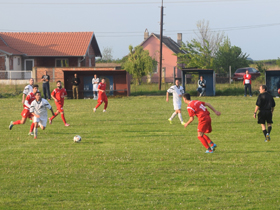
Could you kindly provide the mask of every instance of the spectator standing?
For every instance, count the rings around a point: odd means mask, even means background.
[[[206,80],[202,77],[204,76],[200,76],[200,79],[198,81],[198,87],[197,91],[201,94],[198,96],[202,97],[201,96],[205,95],[206,87]]]
[[[73,95],[73,99],[78,99],[79,97],[79,88],[80,80],[77,76],[77,74],[74,74],[74,78],[72,80],[72,87]]]
[[[98,79],[96,74],[94,74],[94,78],[92,79],[93,89],[93,99],[96,100],[97,100],[97,99],[98,88],[97,90],[99,82],[99,77]]]
[[[244,97],[248,96],[247,95],[247,89],[249,89],[250,98],[251,96],[252,98],[251,87],[251,74],[250,76],[249,71],[250,70],[246,69],[246,72],[244,76],[243,77],[244,93]]]
[[[44,98],[50,100],[50,88],[49,83],[50,77],[47,73],[47,71],[44,72],[46,73],[42,76],[41,81],[43,81],[43,90]]]

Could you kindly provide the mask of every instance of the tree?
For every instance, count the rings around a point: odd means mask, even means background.
[[[131,44],[129,47],[129,55],[124,58],[124,62],[122,66],[123,70],[124,69],[131,74],[136,81],[136,84],[139,84],[141,82],[141,78],[144,76],[149,75],[147,74],[152,73],[153,69],[157,62],[151,57],[150,58],[149,52],[148,50],[144,50],[142,46],[138,46],[134,48]]]
[[[213,59],[214,59],[211,55],[211,51],[209,48],[209,42],[205,40],[204,46],[201,45],[197,40],[193,39],[191,42],[187,42],[187,45],[183,45],[181,49],[188,53],[186,54],[181,53],[177,54],[177,55],[179,59],[179,63],[183,63],[185,67],[192,68],[211,69],[213,66]]]
[[[241,48],[240,48],[236,46],[231,46],[231,43],[228,37],[226,37],[221,45],[215,55],[214,63],[214,67],[217,71],[219,73],[227,73],[230,65],[232,70],[235,70],[241,67],[244,67],[249,66],[249,62],[247,59],[249,55],[246,55],[248,54],[242,52]]]
[[[197,34],[197,42],[199,42],[203,48],[207,47],[208,48],[210,53],[211,53],[211,56],[214,56],[218,49],[224,38],[224,32],[218,33],[220,32],[211,31],[211,29],[209,27],[209,21],[205,22],[205,20],[201,20],[196,23],[198,32],[195,32],[196,36]]]
[[[108,47],[104,47],[102,53],[102,58],[96,61],[98,63],[107,63],[114,62],[112,54],[113,51],[112,48]]]
[[[213,67],[213,63],[215,54],[217,51],[222,41],[224,36],[223,33],[220,33],[212,32],[209,27],[209,22],[205,23],[204,19],[203,21],[199,21],[197,22],[197,26],[198,32],[195,32],[197,36],[197,38],[192,40],[186,44],[182,44],[181,50],[185,51],[187,53],[180,53],[176,54],[179,59],[177,60],[179,60],[178,64],[182,64],[186,67],[192,68],[212,69]]]

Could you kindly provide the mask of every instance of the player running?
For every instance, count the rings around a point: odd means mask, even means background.
[[[96,106],[93,110],[95,113],[96,111],[96,110],[103,102],[105,103],[103,112],[106,112],[106,109],[108,104],[108,100],[106,94],[106,87],[105,78],[102,78],[101,83],[100,82],[97,89],[98,91],[98,101],[97,99],[98,104]]]
[[[184,92],[184,90],[182,86],[180,86],[180,81],[177,79],[176,78],[175,85],[171,86],[167,91],[166,96],[166,100],[168,103],[169,99],[169,93],[172,93],[173,95],[173,104],[175,112],[172,115],[168,120],[170,123],[171,124],[172,124],[172,120],[178,113],[178,117],[182,125],[184,125],[184,124],[181,112],[181,106],[182,102],[181,99],[182,95]]]
[[[188,104],[187,108],[190,118],[187,123],[186,122],[184,126],[185,128],[194,120],[194,116],[198,116],[198,130],[197,128],[198,134],[198,138],[206,149],[206,153],[213,153],[213,152],[217,146],[217,145],[210,140],[210,138],[204,133],[211,133],[212,130],[211,123],[210,113],[209,112],[205,106],[208,106],[218,117],[221,113],[220,112],[215,110],[213,106],[211,104],[195,100],[192,101],[191,98],[190,94],[183,94],[183,99],[186,104]]]
[[[30,112],[34,117],[33,121],[34,123],[34,139],[38,138],[37,137],[37,127],[39,127],[40,126],[43,131],[46,127],[48,116],[47,109],[49,109],[52,113],[54,115],[53,109],[52,108],[48,101],[45,99],[41,98],[41,94],[40,92],[36,92],[35,96],[35,100],[31,103]]]
[[[33,92],[33,87],[32,87],[34,83],[34,79],[32,77],[29,81],[29,85],[25,86],[24,91],[23,89],[22,103],[24,106],[26,96],[30,93]]]
[[[65,88],[62,88],[61,83],[61,81],[57,81],[56,83],[57,87],[56,90],[55,88],[51,94],[51,96],[54,100],[57,108],[57,110],[54,115],[50,118],[49,119],[49,123],[52,124],[52,120],[60,113],[61,113],[61,117],[63,121],[65,126],[69,126],[71,124],[66,123],[66,122],[63,109],[64,101],[64,97],[67,96],[67,93]]]
[[[32,87],[32,91],[34,92],[30,92],[27,96],[24,102],[24,108],[21,114],[22,118],[21,120],[18,120],[14,122],[12,120],[9,126],[10,131],[14,125],[23,124],[25,124],[27,118],[33,119],[33,115],[30,112],[30,107],[33,100],[34,102],[35,98],[35,94],[38,90],[38,85],[33,85]],[[29,135],[33,135],[33,133],[34,123],[32,122],[28,136]]]

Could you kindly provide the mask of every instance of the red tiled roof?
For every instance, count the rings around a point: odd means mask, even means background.
[[[0,52],[4,52],[9,54],[18,55],[23,55],[24,53],[19,52],[19,51],[5,45],[4,47],[2,44],[2,47],[0,42],[0,44]]]
[[[95,39],[93,32],[0,32],[0,50],[3,45],[3,41],[11,48],[21,52],[29,56],[84,56],[93,39]]]

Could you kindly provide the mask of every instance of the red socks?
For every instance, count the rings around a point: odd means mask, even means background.
[[[36,124],[32,123],[30,128],[30,132],[34,132],[33,131],[35,125]]]
[[[66,124],[66,120],[65,119],[64,114],[61,114],[61,117],[64,123],[65,124]]]
[[[198,136],[198,138],[206,149],[210,148],[209,147],[209,146],[206,139],[202,136]]]
[[[56,113],[49,119],[53,120],[58,114]]]
[[[13,125],[16,125],[21,124],[21,120],[16,120],[18,121],[13,122]]]

